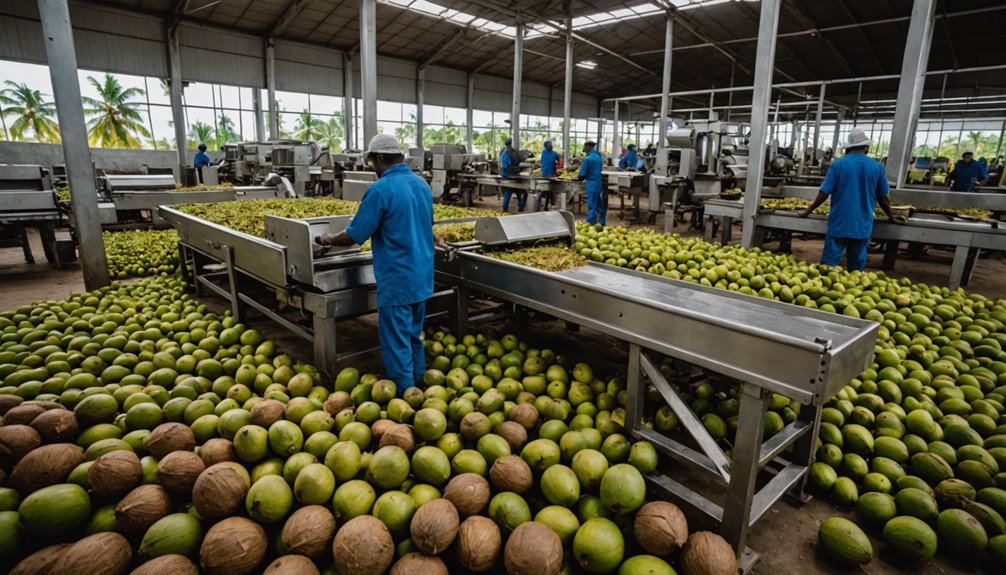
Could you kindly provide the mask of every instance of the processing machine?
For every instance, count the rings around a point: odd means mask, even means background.
[[[57,197],[53,190],[50,175],[45,169],[37,165],[24,165],[0,164],[0,247],[22,247],[27,263],[35,262],[28,239],[27,230],[35,227],[39,232],[45,256],[50,263],[59,263],[55,235],[55,225],[60,219],[61,215],[57,204]]]
[[[470,179],[458,178],[458,174],[482,174],[488,171],[485,154],[469,154],[466,146],[451,144],[433,144],[428,152],[431,156],[430,172],[431,176],[430,183],[434,200],[443,203],[453,203],[463,200],[467,206],[471,205],[472,184]]]
[[[266,142],[240,142],[223,145],[224,155],[217,167],[218,181],[244,186],[261,185],[270,174],[275,173],[285,177],[291,182],[298,198],[307,195],[333,195],[342,163],[336,165],[331,154],[313,141],[277,140]]]

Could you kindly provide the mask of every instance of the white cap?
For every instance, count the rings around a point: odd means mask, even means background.
[[[863,128],[853,128],[848,135],[846,142],[843,147],[847,150],[851,148],[869,146],[871,143]]]
[[[368,154],[403,154],[400,145],[396,137],[390,134],[377,134],[370,140],[367,151]]]
[[[963,150],[962,155],[962,156],[965,155],[969,154],[973,155],[974,154],[974,150],[972,147],[968,147]]]

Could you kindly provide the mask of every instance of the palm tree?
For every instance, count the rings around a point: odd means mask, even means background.
[[[296,123],[294,127],[293,137],[300,140],[312,140],[322,122],[319,118],[314,117],[309,110],[304,109],[298,116]]]
[[[53,119],[55,115],[55,107],[53,103],[46,101],[47,94],[31,89],[24,83],[18,83],[8,80],[4,84],[8,87],[0,91],[0,104],[4,105],[3,116],[14,116],[15,119],[8,129],[8,133],[11,140],[33,139],[42,142],[51,142],[55,143],[60,141],[58,123]]]
[[[240,137],[235,130],[234,120],[225,114],[221,114],[218,120],[216,132],[217,132],[217,144],[221,145],[239,140]]]
[[[323,122],[319,120],[319,124],[316,126],[314,134],[315,141],[320,145],[327,148],[331,153],[339,153],[343,149],[342,144],[345,136],[343,115],[337,115]]]
[[[192,148],[196,148],[199,143],[205,143],[209,146],[215,146],[214,127],[207,124],[201,121],[196,121],[190,126],[188,147]]]
[[[412,115],[413,120],[412,123],[406,123],[394,129],[396,138],[398,139],[400,145],[404,148],[415,143],[417,132],[414,115]]]
[[[85,115],[90,117],[87,123],[90,146],[130,148],[138,148],[142,145],[137,135],[149,137],[149,132],[143,124],[143,118],[139,110],[141,103],[129,101],[134,97],[144,95],[144,90],[134,87],[124,89],[116,77],[106,73],[101,81],[90,76],[86,79],[98,93],[100,99],[82,97]]]

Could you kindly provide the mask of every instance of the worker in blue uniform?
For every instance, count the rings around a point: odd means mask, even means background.
[[[560,155],[553,149],[553,143],[549,140],[544,141],[544,148],[540,155],[541,169],[541,175],[544,177],[555,177],[558,163]]]
[[[513,147],[513,139],[508,137],[505,141],[505,147],[501,153],[500,158],[500,162],[501,178],[507,178],[512,175],[516,175],[519,171],[520,158],[518,153]],[[502,208],[503,212],[508,212],[511,197],[516,192],[518,199],[518,212],[524,212],[526,205],[527,191],[508,187],[503,187],[503,203]]]
[[[636,169],[637,163],[637,156],[635,144],[629,144],[626,151],[623,155],[619,162],[619,169]]]
[[[891,213],[890,191],[883,165],[867,155],[871,143],[864,130],[855,127],[848,136],[845,145],[845,155],[832,163],[816,197],[810,206],[798,215],[805,218],[830,197],[831,201],[827,230],[821,263],[829,265],[838,265],[845,251],[847,269],[864,271],[868,246],[872,234],[875,207],[879,204],[891,223],[901,222]]]
[[[949,177],[949,184],[952,191],[957,191],[962,192],[973,191],[978,187],[987,184],[989,177],[987,167],[980,162],[974,161],[974,149],[966,148],[963,153],[961,159],[956,162],[954,168]]]
[[[206,153],[207,147],[205,143],[200,143],[197,148],[198,150],[194,157],[194,164],[198,177],[198,183],[203,183],[203,168],[210,165],[210,158]]]
[[[588,140],[583,147],[584,157],[578,175],[578,180],[585,182],[588,210],[586,221],[589,224],[599,223],[606,226],[607,199],[604,190],[601,171],[603,163],[601,156],[596,150],[596,143]]]
[[[388,134],[378,134],[370,141],[366,158],[380,179],[368,186],[360,205],[349,226],[339,234],[325,234],[315,239],[322,246],[349,246],[372,240],[373,265],[377,286],[379,337],[386,374],[396,384],[399,394],[421,382],[425,370],[424,347],[421,339],[426,301],[433,293],[433,261],[434,253],[432,192],[428,184],[410,170],[395,136]]]

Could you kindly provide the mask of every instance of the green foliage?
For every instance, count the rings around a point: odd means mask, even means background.
[[[141,148],[141,143],[138,136],[150,137],[149,132],[143,124],[143,117],[139,110],[141,103],[131,100],[136,97],[145,95],[142,89],[134,87],[124,89],[116,77],[106,73],[101,81],[90,76],[86,79],[99,94],[99,99],[83,97],[84,111],[87,121],[89,144],[93,146],[120,148]]]
[[[5,83],[6,88],[0,91],[0,104],[4,118],[14,118],[13,122],[7,126],[7,132],[10,139],[15,141],[22,140],[56,143],[60,141],[59,128],[55,118],[56,111],[54,103],[47,100],[48,95],[30,88],[24,83],[16,83],[8,79]]]

